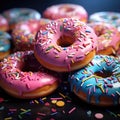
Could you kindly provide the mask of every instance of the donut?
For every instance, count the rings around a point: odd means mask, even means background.
[[[13,9],[9,9],[5,11],[2,13],[5,18],[7,19],[9,24],[10,30],[13,30],[16,24],[22,21],[28,20],[31,19],[39,20],[41,18],[41,14],[36,10],[28,8],[11,8]]]
[[[32,19],[20,22],[17,24],[16,25],[13,31],[12,32],[13,41],[14,47],[14,51],[20,51],[33,50],[34,46],[35,38],[37,31],[42,27],[49,22],[50,22],[50,20],[42,18],[43,19],[38,20],[34,20]]]
[[[5,57],[9,55],[11,51],[11,38],[10,34],[6,32],[0,31],[0,60],[1,60]]]
[[[84,7],[80,5],[67,3],[65,4],[59,4],[53,5],[47,8],[43,11],[43,17],[54,20],[56,19],[65,18],[72,18],[70,17],[74,18],[73,17],[77,19],[79,19],[84,22],[87,22],[88,16],[88,14]]]
[[[12,32],[13,41],[14,47],[15,48],[14,51],[20,51],[33,50],[34,46],[35,36],[40,27],[40,22],[39,20],[35,20],[31,19],[29,20],[20,22],[17,24]]]
[[[89,26],[93,28],[95,32],[98,37],[97,41],[98,40],[97,54],[101,54],[106,55],[116,54],[117,49],[118,50],[120,43],[120,33],[117,28],[110,24],[101,22],[93,22],[95,23],[90,23]]]
[[[9,27],[8,22],[6,18],[0,14],[0,31],[4,31],[2,32],[8,31]]]
[[[22,52],[17,52],[10,55],[6,58],[3,59],[0,63],[0,86],[9,94],[14,97],[24,99],[30,99],[44,96],[48,95],[57,89],[58,86],[61,80],[60,77],[59,73],[54,72],[49,70],[45,68],[40,64],[39,63],[34,56],[34,55],[33,51],[20,51]]]
[[[73,72],[69,74],[68,80],[70,84],[71,90],[79,98],[84,101],[90,104],[101,106],[112,106],[120,104],[120,59],[118,59],[112,56],[104,55],[95,55],[95,56],[89,64],[83,68]]]
[[[116,27],[117,27],[120,32],[120,13],[118,12],[106,11],[102,11],[100,12],[96,12],[90,15],[89,18],[89,22],[105,22],[111,24]]]
[[[64,18],[62,19],[58,19],[53,21],[49,23],[42,29],[41,29],[37,32],[36,39],[34,47],[34,52],[35,56],[40,63],[45,67],[54,71],[62,72],[66,72],[78,69],[89,63],[94,56],[96,52],[97,42],[97,37],[92,28],[88,26],[84,23],[77,19],[73,18]]]

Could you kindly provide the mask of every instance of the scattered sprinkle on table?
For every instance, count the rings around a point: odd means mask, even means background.
[[[103,114],[99,113],[96,113],[95,116],[95,118],[100,119],[104,118],[103,117]]]

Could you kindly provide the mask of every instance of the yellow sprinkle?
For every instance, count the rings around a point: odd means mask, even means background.
[[[102,86],[102,84],[100,84],[96,85],[100,88],[103,93],[105,92]]]
[[[88,55],[89,53],[90,52],[86,52],[85,55]]]
[[[25,109],[21,108],[20,110],[23,111],[27,111]]]
[[[95,76],[93,75],[90,76],[82,80],[82,82],[84,82],[88,80],[93,77]]]
[[[74,63],[74,60],[72,58],[71,62]]]
[[[35,101],[34,99],[35,103],[39,104],[39,103],[36,99]]]
[[[52,100],[51,103],[55,104],[57,101],[58,100]]]
[[[58,94],[64,98],[66,97],[61,93]]]
[[[43,98],[42,99],[42,100],[46,100],[46,97],[45,97]]]
[[[12,117],[8,117],[3,120],[12,120]]]
[[[55,58],[59,58],[61,56],[57,55],[56,54]]]
[[[120,114],[118,114],[116,115],[120,117]]]
[[[56,104],[58,107],[63,107],[65,104],[65,102],[63,101],[57,101]]]
[[[89,73],[85,70],[84,69],[84,74],[88,74]]]
[[[30,71],[30,75],[31,77],[33,73]]]
[[[116,54],[115,50],[112,48],[113,55],[114,54]]]
[[[60,48],[56,47],[58,46],[52,46],[59,52],[61,52]]]

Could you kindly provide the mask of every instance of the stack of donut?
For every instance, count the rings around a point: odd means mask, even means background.
[[[59,4],[48,7],[43,13],[43,17],[40,19],[41,15],[37,13],[37,17],[33,19],[28,19],[29,17],[24,18],[27,15],[33,16],[24,8],[21,13],[18,13],[21,9],[12,9],[3,13],[8,20],[11,32],[12,39],[14,46],[14,52],[1,60],[0,65],[0,86],[7,92],[11,95],[15,97],[23,99],[34,98],[45,96],[53,93],[58,87],[62,81],[62,77],[63,73],[69,74],[68,79],[69,84],[70,82],[71,91],[75,93],[79,98],[91,104],[102,106],[118,105],[120,100],[120,60],[118,56],[117,57],[120,44],[120,33],[118,27],[112,25],[108,22],[104,21],[94,21],[92,16],[88,17],[88,13],[82,6],[73,4]],[[13,17],[17,16],[17,24],[11,16]],[[22,14],[24,17],[19,18]],[[25,18],[25,20],[22,19]]]

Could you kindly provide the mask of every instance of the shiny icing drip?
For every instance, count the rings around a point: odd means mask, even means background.
[[[76,19],[72,19],[64,18],[66,19],[61,19],[54,21],[50,22],[52,23],[47,24],[46,28],[42,29],[37,33],[35,46],[34,48],[40,58],[47,62],[54,65],[66,67],[70,66],[73,63],[83,60],[88,53],[95,49],[97,45],[97,40],[96,42],[97,37],[93,30],[85,24]],[[74,43],[68,46],[61,46],[57,44],[57,40],[63,36],[69,37],[72,39],[73,42]],[[63,39],[64,41],[66,40],[64,39]],[[68,41],[69,43],[69,40]]]
[[[119,42],[120,38],[120,34],[118,30],[116,28],[109,24],[100,22],[95,22],[97,23],[92,23],[88,25],[91,26],[94,30],[98,37],[98,51],[105,49],[107,47],[112,46],[115,50],[116,48],[116,44]]]
[[[11,46],[10,41],[11,37],[8,33],[0,31],[0,52],[5,52],[9,50]]]
[[[86,101],[90,103],[91,101],[91,97],[94,96],[95,98],[95,104],[99,104],[100,100],[100,97],[105,96],[112,98],[114,104],[119,104],[120,92],[120,60],[111,56],[96,55],[92,61],[87,65],[89,66],[84,67],[84,68],[74,72],[69,75],[69,81],[71,86],[71,90],[73,90],[74,85],[76,88],[76,92],[81,91],[82,91],[87,94],[87,99]],[[97,72],[103,73],[104,71],[109,72],[113,75],[109,76],[105,77],[107,78],[102,78],[102,77],[94,74]],[[103,101],[106,102],[108,101]]]
[[[3,12],[4,17],[5,16],[9,23],[10,24],[18,23],[18,22],[27,20],[32,19],[34,19],[39,20],[41,17],[40,13],[37,11],[33,9],[27,8],[12,8],[14,9],[10,9],[8,10]]]
[[[48,70],[41,66],[37,60],[36,60],[34,56],[33,51],[28,51],[24,52],[19,52],[12,54],[8,57],[4,59],[3,60],[0,64],[0,80],[5,84],[11,87],[12,88],[16,89],[20,94],[21,96],[22,92],[29,92],[37,89],[38,88],[42,87],[46,85],[50,85],[54,83],[55,81],[60,80],[60,78],[59,74]]]

